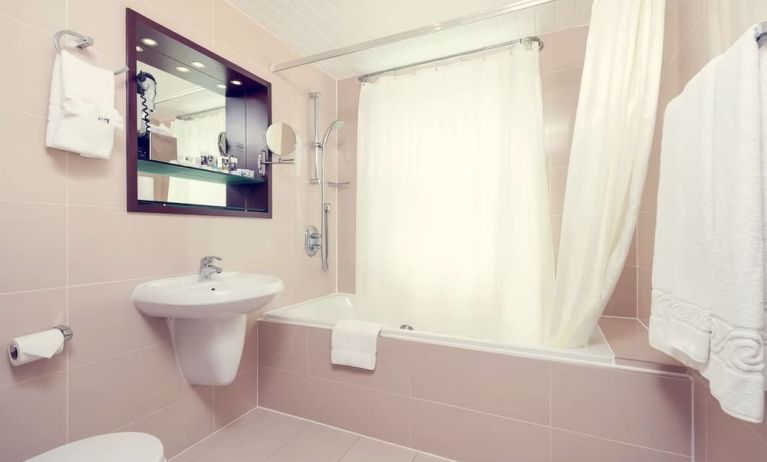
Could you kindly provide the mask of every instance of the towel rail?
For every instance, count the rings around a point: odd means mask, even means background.
[[[72,30],[61,30],[55,34],[53,40],[55,48],[58,54],[62,51],[61,40],[64,36],[70,36],[75,38],[76,40],[74,44],[77,48],[84,49],[93,45],[95,41],[93,37],[84,35]],[[128,72],[129,68],[126,66],[114,72],[115,75],[119,75]]]

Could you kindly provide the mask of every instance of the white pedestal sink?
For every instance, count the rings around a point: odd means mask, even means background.
[[[247,314],[262,307],[285,288],[281,279],[274,276],[251,273],[224,272],[205,281],[200,281],[198,275],[192,275],[156,280],[141,284],[135,290],[132,297],[133,303],[142,313],[151,316],[168,318],[178,364],[189,384],[210,385],[228,385],[234,380],[239,366],[245,339]]]

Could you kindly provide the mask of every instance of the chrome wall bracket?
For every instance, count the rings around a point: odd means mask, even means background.
[[[312,257],[316,255],[322,246],[321,244],[322,236],[315,226],[311,225],[308,225],[305,231],[305,251],[308,256]]]

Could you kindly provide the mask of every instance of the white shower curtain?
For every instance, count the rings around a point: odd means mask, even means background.
[[[537,343],[541,340],[542,307],[551,305],[554,270],[548,202],[548,186],[544,151],[539,52],[519,45],[511,53],[507,52],[398,77],[386,76],[362,88],[359,115],[357,233],[357,296],[362,304],[387,322],[412,324],[415,328],[460,335],[475,335],[524,343]]]
[[[559,346],[579,346],[586,343],[613,290],[624,265],[634,230],[653,137],[660,77],[664,24],[665,0],[596,0],[593,5],[584,69],[570,158],[557,270],[555,303],[546,316],[547,342]]]

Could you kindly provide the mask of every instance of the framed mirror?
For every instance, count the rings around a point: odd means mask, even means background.
[[[263,161],[268,158],[267,130],[271,122],[271,87],[270,83],[128,8],[126,15],[127,64],[131,71],[127,86],[127,202],[129,211],[138,212],[260,217],[271,218],[271,163]]]

